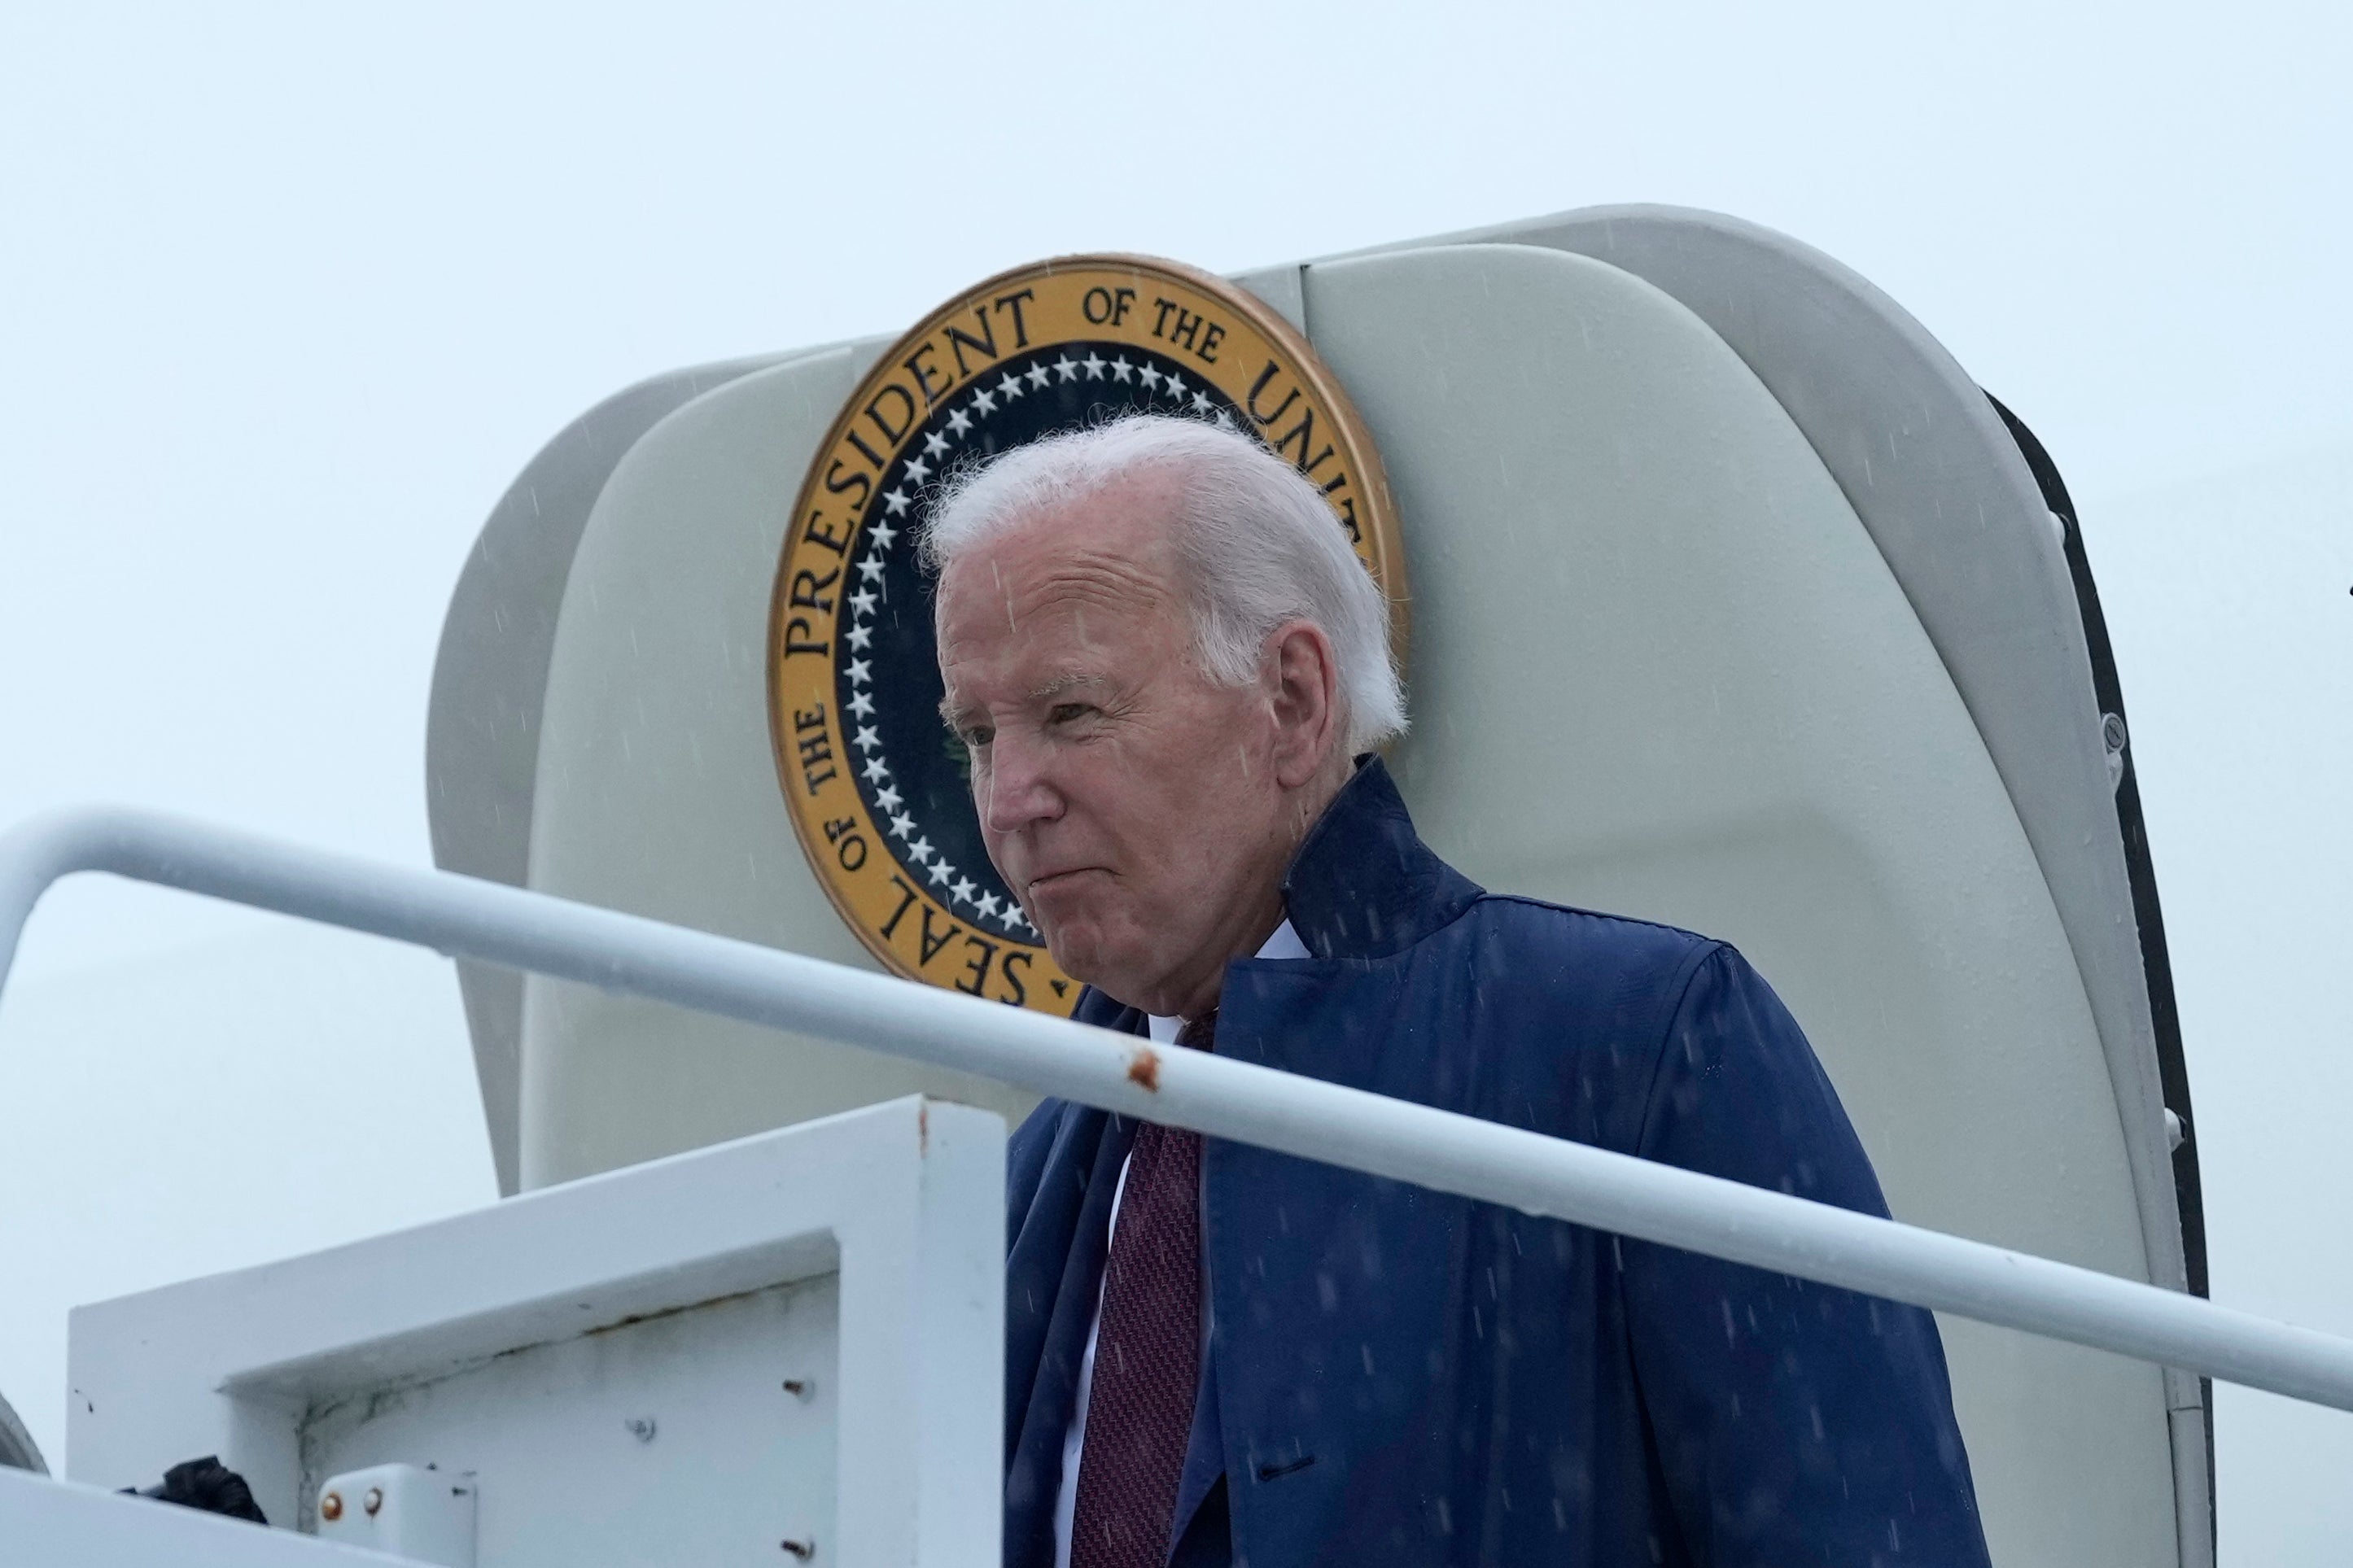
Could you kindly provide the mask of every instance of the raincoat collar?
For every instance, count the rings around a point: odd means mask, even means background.
[[[1282,891],[1290,921],[1313,955],[1319,959],[1376,959],[1399,953],[1455,920],[1482,893],[1481,889],[1440,860],[1419,837],[1401,797],[1379,756],[1367,753],[1295,852]]]

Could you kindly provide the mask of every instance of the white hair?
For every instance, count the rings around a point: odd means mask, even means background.
[[[1222,685],[1240,686],[1257,679],[1264,642],[1281,625],[1302,620],[1320,627],[1332,643],[1347,744],[1353,755],[1400,736],[1408,725],[1400,680],[1389,648],[1388,606],[1316,486],[1293,466],[1249,437],[1203,420],[1134,414],[1106,424],[1043,437],[952,476],[930,512],[922,541],[923,560],[936,574],[974,545],[1038,511],[1095,493],[1133,474],[1154,472],[1174,476],[1180,492],[1175,544],[1190,581],[1197,658],[1205,675]]]

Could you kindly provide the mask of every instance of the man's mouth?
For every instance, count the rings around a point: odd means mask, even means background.
[[[1042,875],[1031,879],[1026,889],[1029,897],[1033,900],[1039,895],[1071,884],[1074,879],[1092,873],[1101,872],[1104,868],[1096,867],[1081,867]]]

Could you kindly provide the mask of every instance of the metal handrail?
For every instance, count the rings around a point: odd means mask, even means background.
[[[72,872],[103,871],[754,1023],[820,1037],[993,1079],[1132,1116],[2136,1358],[2340,1409],[2353,1410],[2353,1342],[2274,1321],[2172,1290],[1451,1112],[1195,1051],[1165,1051],[1128,1037],[750,943],[444,871],[408,869],[153,814],[95,808],[36,819],[0,837],[0,989],[28,913],[49,884]]]

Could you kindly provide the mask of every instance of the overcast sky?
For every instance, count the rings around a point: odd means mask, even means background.
[[[2073,486],[2120,648],[2201,1112],[2218,1297],[2353,1333],[2343,1122],[2353,1082],[2344,992],[2353,700],[2353,219],[2346,212],[2353,14],[2336,5],[1439,5],[580,6],[6,7],[0,31],[0,825],[69,801],[132,800],[421,864],[423,706],[443,605],[480,519],[541,441],[604,394],[673,366],[899,328],[971,279],[1055,250],[1134,248],[1226,270],[1602,202],[1667,201],[1721,209],[1788,231],[1854,266],[1914,311],[2044,438]],[[61,1459],[62,1305],[486,1202],[492,1189],[446,967],[156,893],[88,881],[57,893],[34,921],[0,1040],[0,1385]],[[2221,1423],[2226,1562],[2341,1562],[2353,1538],[2353,1418],[2227,1394]]]

